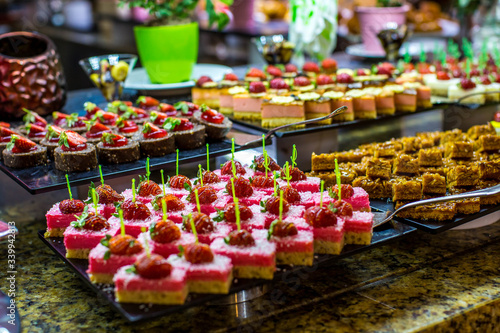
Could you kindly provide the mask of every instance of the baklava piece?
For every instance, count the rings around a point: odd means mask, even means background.
[[[367,160],[366,176],[375,179],[379,178],[380,179],[386,179],[384,180],[390,179],[391,175],[391,164],[389,161],[377,158],[375,158]]]
[[[444,156],[447,158],[456,159],[471,159],[473,156],[473,146],[471,142],[448,142],[445,146],[445,152]]]
[[[417,158],[413,158],[409,155],[405,154],[401,154],[394,159],[393,164],[393,172],[396,174],[406,174],[413,175],[418,174],[419,170],[419,166]]]
[[[442,155],[442,151],[438,148],[430,148],[426,149],[423,149],[419,151],[418,157],[418,161],[420,166],[433,167],[438,167],[443,165]]]
[[[479,178],[479,168],[474,165],[468,166],[462,165],[458,165],[450,170],[447,174],[447,179],[448,187],[473,186],[478,184]]]
[[[439,174],[435,173],[426,173],[421,176],[422,182],[422,190],[424,194],[431,194],[446,195],[446,181],[445,177]]]
[[[393,184],[392,189],[392,198],[394,202],[398,201],[409,200],[420,200],[422,197],[422,186],[421,182],[412,180],[408,181],[402,180]]]

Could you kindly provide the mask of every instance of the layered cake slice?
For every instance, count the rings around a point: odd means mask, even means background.
[[[138,258],[136,262],[132,265],[121,267],[115,275],[113,279],[115,286],[115,290],[116,302],[125,303],[179,305],[184,303],[188,293],[186,274],[186,270],[179,267],[173,267],[161,255],[152,254],[151,256],[143,255]]]
[[[331,112],[345,105],[347,108],[344,112],[332,118],[332,122],[353,121],[354,119],[354,111],[353,98],[350,96],[345,96],[343,92],[337,91],[328,91],[323,93],[323,97],[330,98],[330,106]]]
[[[305,212],[304,217],[307,223],[313,227],[314,243],[314,252],[322,254],[332,254],[337,255],[341,253],[344,245],[344,219],[337,217],[328,207],[314,206],[309,208]]]
[[[136,262],[137,258],[143,251],[142,245],[133,237],[129,235],[117,235],[113,237],[107,235],[97,246],[90,251],[89,258],[89,264],[87,272],[91,281],[94,283],[113,283],[113,277],[120,267],[131,265]]]
[[[145,247],[147,241],[149,248],[152,253],[158,254],[166,258],[172,254],[176,254],[179,253],[179,246],[187,246],[195,241],[194,235],[190,233],[182,233],[178,225],[177,225],[170,220],[159,220],[151,224],[149,230],[140,234],[137,240]]]
[[[323,117],[329,115],[331,112],[331,104],[329,99],[314,92],[309,92],[307,93],[302,93],[298,95],[299,100],[304,101],[304,105],[305,115],[306,119],[313,119]],[[316,123],[321,124],[331,124],[331,119],[327,119]]]
[[[255,231],[251,233],[245,230],[240,231],[234,231],[229,234],[227,238],[219,238],[214,240],[210,247],[215,254],[221,255],[230,258],[233,265],[233,273],[236,278],[252,278],[273,279],[275,268],[275,259],[276,245],[268,241],[264,235],[260,234]]]
[[[67,199],[53,205],[49,211],[45,214],[47,225],[47,229],[44,235],[46,237],[62,237],[66,229],[70,226],[71,222],[76,221],[83,212],[86,206],[81,200]]]
[[[375,119],[377,116],[375,97],[372,95],[367,94],[364,90],[358,89],[353,89],[346,92],[344,96],[349,96],[353,98],[353,103],[354,115],[355,119]]]
[[[348,216],[345,218],[344,229],[345,244],[369,245],[371,242],[373,231],[373,214],[369,212],[363,212],[353,211],[352,216]]]
[[[314,254],[314,239],[312,230],[298,230],[298,229],[293,222],[279,221],[277,221],[272,223],[268,230],[259,231],[268,237],[269,241],[276,244],[276,263],[279,265],[301,265],[310,266],[313,264]]]
[[[255,82],[250,82],[249,89],[248,93],[237,94],[233,95],[233,110],[234,118],[240,120],[261,120],[261,110],[263,98],[266,97],[266,88],[262,82],[257,81]]]
[[[208,245],[199,243],[201,244],[190,244],[183,248],[179,255],[171,255],[167,261],[174,267],[180,268],[186,271],[186,277],[189,291],[194,293],[227,294],[231,285],[233,278],[233,266],[230,258],[214,253]]]
[[[271,128],[302,121],[306,119],[305,115],[304,102],[300,100],[296,100],[293,96],[275,96],[270,99],[267,99],[262,102],[261,113],[261,123],[262,127],[271,127]],[[306,125],[300,125],[297,127],[303,127]]]
[[[66,258],[74,258],[87,259],[91,250],[98,245],[101,240],[107,235],[115,235],[119,229],[119,224],[112,224],[108,222],[104,216],[85,211],[76,221],[71,222],[71,225],[64,231],[64,243],[66,250]]]

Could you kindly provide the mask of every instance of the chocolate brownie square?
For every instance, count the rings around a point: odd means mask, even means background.
[[[404,200],[420,200],[422,197],[422,186],[420,181],[411,180],[409,181],[403,180],[393,184],[392,189],[392,198],[394,202]]]
[[[473,186],[478,184],[479,178],[479,168],[475,165],[466,166],[464,165],[458,165],[448,171],[447,176],[447,181],[448,187]]]

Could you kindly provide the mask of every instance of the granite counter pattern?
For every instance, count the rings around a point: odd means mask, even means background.
[[[234,305],[203,305],[161,318],[143,323],[129,323],[118,314],[102,299],[98,297],[37,238],[36,231],[45,228],[42,221],[19,226],[20,234],[16,242],[18,303],[23,331],[36,332],[62,331],[66,332],[85,331],[163,332],[167,331],[190,332],[235,330],[243,332],[266,331],[320,332],[324,331],[353,332],[442,332],[456,329],[461,332],[475,331],[494,332],[500,327],[500,266],[497,261],[500,250],[500,223],[473,230],[449,231],[437,236],[418,232],[391,244],[340,260],[327,267],[304,268],[290,275],[284,274],[280,281],[274,281],[268,293],[251,301]],[[6,258],[6,246],[0,246],[1,258]],[[0,287],[6,290],[6,282],[2,277]]]

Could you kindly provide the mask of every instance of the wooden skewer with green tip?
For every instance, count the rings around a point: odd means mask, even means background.
[[[290,170],[289,166],[288,161],[287,161],[284,166],[284,170],[285,176],[287,183],[287,187],[290,187],[290,178],[291,180],[290,174]]]
[[[203,186],[203,173],[202,168],[200,163],[198,166],[199,168],[198,175],[201,186]]]
[[[195,244],[198,244],[199,242],[197,233],[196,228],[194,221],[194,220],[191,213],[188,214],[189,224],[190,222],[192,232],[195,238]]]
[[[150,176],[150,161],[149,157],[147,157],[146,166],[146,173],[147,181],[149,184]]]
[[[210,171],[210,165],[209,150],[209,145],[207,142],[206,146],[206,150],[207,166],[207,171]]]
[[[341,176],[339,168],[337,159],[335,159],[335,169],[336,179],[338,190],[338,200],[340,201],[342,197],[341,188]]]
[[[144,237],[144,242],[146,254],[149,259],[151,256],[151,251],[149,246],[149,242],[147,237]],[[144,227],[141,227],[141,232],[144,233],[147,231],[146,227],[142,226]]]
[[[322,209],[323,205],[324,185],[324,180],[321,180],[320,185],[320,206]]]
[[[236,218],[237,230],[238,232],[241,231],[241,226],[240,215],[238,199],[235,194],[234,178],[231,178],[231,184],[233,195],[233,199],[235,207],[235,214]]]
[[[102,168],[100,164],[98,165],[100,176],[101,185],[105,184],[104,183],[104,180],[102,170]]]
[[[69,177],[67,173],[65,176],[67,184],[67,186],[69,194],[69,199],[72,200],[73,200],[72,194],[70,186]]]
[[[194,189],[196,204],[198,212],[199,213],[201,213],[201,208],[199,200],[198,191],[198,189]]]
[[[179,174],[179,149],[176,149],[176,176],[180,175]]]
[[[166,195],[165,183],[164,178],[164,171],[162,168],[160,171],[161,175],[162,185],[163,195]]]
[[[232,155],[231,158],[232,169],[233,177],[236,177],[236,168],[234,159],[235,157],[235,147],[234,138],[232,138],[231,141],[232,141],[231,154]]]
[[[168,215],[166,206],[166,202],[163,198],[161,201],[162,201],[162,219],[163,221],[167,221],[168,217]]]
[[[297,155],[296,145],[294,143],[293,147],[291,159],[291,168],[294,169],[297,164],[296,165]]]
[[[135,179],[136,178],[132,179],[132,200],[135,204],[136,198],[135,192],[136,194],[135,187]]]
[[[94,206],[95,211],[95,215],[98,215],[98,202],[97,195],[95,189],[96,188],[92,188],[92,199]]]
[[[279,203],[279,219],[280,223],[282,221],[283,213],[283,190],[280,190]]]
[[[273,187],[274,191],[273,192],[274,196],[278,196],[277,189],[277,179],[278,175],[277,171],[274,171],[273,176]]]
[[[120,221],[121,235],[124,236],[125,236],[126,232],[125,233],[125,228],[123,215],[123,211],[124,210],[120,209],[118,211]]]

